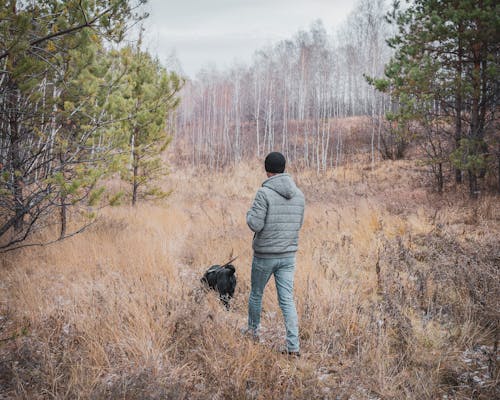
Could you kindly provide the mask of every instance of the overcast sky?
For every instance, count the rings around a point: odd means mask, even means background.
[[[236,62],[249,63],[255,51],[265,46],[293,36],[300,29],[307,29],[314,20],[321,19],[328,33],[334,32],[354,6],[355,1],[333,0],[178,0],[174,1],[160,0],[149,0],[146,8],[151,15],[145,22],[146,33],[144,42],[149,51],[157,55],[164,64],[170,55],[174,52],[184,71],[189,77],[194,77],[201,68],[214,64],[219,69],[226,69]]]

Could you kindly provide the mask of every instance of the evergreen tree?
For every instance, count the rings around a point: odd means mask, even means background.
[[[120,94],[124,101],[122,109],[124,117],[121,128],[128,138],[126,150],[130,156],[128,166],[122,173],[122,178],[131,184],[131,204],[135,205],[139,197],[163,197],[167,194],[154,184],[155,179],[166,173],[166,167],[160,156],[171,141],[171,137],[166,130],[167,115],[178,106],[179,100],[177,96],[184,81],[174,72],[168,72],[154,59],[147,53],[139,50],[140,42],[136,48],[128,47],[121,50],[118,55],[127,72],[123,79],[124,83],[120,90]]]
[[[60,210],[61,238],[66,236],[66,207],[97,196],[91,193],[99,176],[98,161],[102,155],[102,146],[96,143],[105,131],[110,86],[104,78],[107,68],[98,55],[104,53],[103,40],[121,40],[129,21],[142,18],[134,12],[143,1],[107,0],[98,2],[80,1],[45,0],[36,2],[0,1],[0,97],[0,249],[11,249],[21,244],[43,222],[48,224],[54,211]]]
[[[477,197],[479,190],[478,181],[492,166],[491,148],[495,146],[495,130],[492,124],[495,118],[498,88],[498,79],[500,11],[498,3],[492,0],[417,0],[402,8],[399,1],[394,2],[394,7],[387,19],[398,26],[398,33],[388,42],[397,52],[386,67],[384,79],[371,79],[372,83],[381,91],[389,91],[398,101],[399,109],[388,117],[409,128],[408,132],[410,139],[417,139],[423,145],[428,161],[436,175],[438,189],[442,190],[444,181],[443,164],[456,166],[455,180],[461,182],[461,170],[468,171],[470,197]]]

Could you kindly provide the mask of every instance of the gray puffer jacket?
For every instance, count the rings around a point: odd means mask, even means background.
[[[258,191],[251,207],[247,214],[247,223],[251,230],[255,233],[253,242],[254,256],[262,258],[281,258],[294,256],[298,248],[298,237],[303,220],[305,201],[303,193],[298,189],[290,175],[285,173],[272,176],[263,182],[262,186]]]

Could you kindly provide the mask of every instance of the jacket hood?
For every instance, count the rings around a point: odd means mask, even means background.
[[[276,175],[272,176],[263,182],[262,186],[270,189],[276,192],[283,197],[287,199],[290,199],[296,195],[298,190],[293,180],[290,175],[286,173]]]

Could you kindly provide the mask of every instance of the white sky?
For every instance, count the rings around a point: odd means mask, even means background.
[[[173,1],[163,0],[149,0],[146,8],[150,15],[144,24],[145,30],[144,44],[150,52],[157,55],[164,64],[173,52],[180,62],[184,73],[193,78],[199,70],[213,64],[219,69],[225,69],[237,62],[249,63],[254,52],[263,47],[291,37],[300,29],[308,30],[311,23],[317,19],[321,19],[328,33],[334,32],[340,25],[354,6],[355,0],[348,1],[338,0],[179,0]]]

